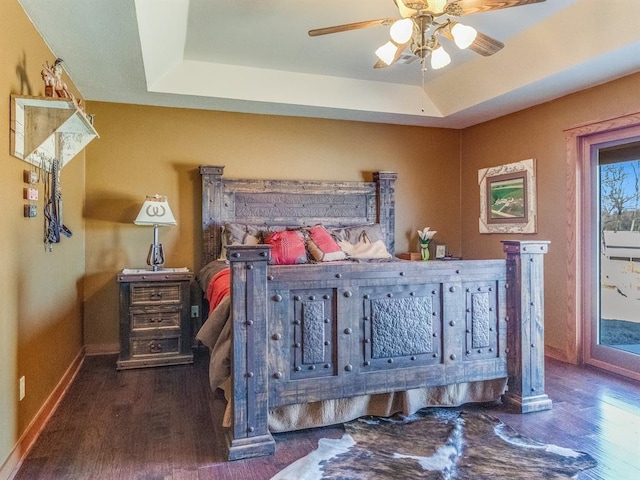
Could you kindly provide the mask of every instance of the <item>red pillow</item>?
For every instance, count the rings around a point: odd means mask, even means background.
[[[265,240],[265,244],[272,245],[271,254],[271,263],[279,265],[289,265],[307,263],[307,257],[303,237],[301,231],[284,230],[286,231],[275,232],[269,235]]]
[[[308,233],[309,237],[307,245],[309,251],[312,257],[317,261],[334,261],[343,260],[347,258],[345,253],[342,250],[336,241],[326,229],[323,225],[317,225],[308,229]]]

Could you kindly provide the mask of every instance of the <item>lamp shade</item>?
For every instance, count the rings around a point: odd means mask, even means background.
[[[388,65],[392,65],[390,64],[393,63],[398,47],[392,42],[390,41],[385,44],[377,49],[375,53],[377,57]]]
[[[436,14],[442,14],[447,3],[447,0],[429,0],[428,2],[428,6],[431,11]]]
[[[167,200],[166,196],[156,194],[153,196],[147,196],[138,215],[134,221],[135,225],[160,226],[173,226],[177,225],[176,221]]]
[[[441,46],[432,51],[431,57],[431,65],[433,69],[439,69],[444,67],[450,63],[451,59],[448,53]]]
[[[390,30],[390,35],[393,41],[399,45],[407,43],[411,38],[413,34],[413,28],[414,26],[412,18],[405,18],[396,21],[391,25]]]
[[[472,27],[468,26],[458,23],[457,23],[452,27],[451,32],[454,38],[456,45],[461,49],[465,49],[469,47],[475,40],[477,36],[477,31]]]

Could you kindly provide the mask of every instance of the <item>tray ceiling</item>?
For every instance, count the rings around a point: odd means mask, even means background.
[[[18,0],[56,56],[64,59],[64,66],[86,100],[364,121],[397,124],[462,128],[593,86],[640,70],[640,1],[611,0],[604,9],[602,0],[557,0],[467,16],[461,21],[505,43],[505,48],[490,58],[451,47],[452,64],[441,70],[421,72],[419,62],[397,64],[385,69],[373,69],[376,48],[388,40],[388,27],[378,27],[311,38],[307,34],[308,29],[386,17],[398,17],[392,0],[347,1],[341,0],[112,0],[108,1],[86,0]]]

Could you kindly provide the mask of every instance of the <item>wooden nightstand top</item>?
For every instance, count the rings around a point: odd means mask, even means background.
[[[123,269],[122,272],[117,275],[117,282],[123,282],[148,281],[150,282],[157,281],[173,281],[192,280],[195,274],[185,267],[180,268],[167,268],[157,271],[153,271],[149,269]]]

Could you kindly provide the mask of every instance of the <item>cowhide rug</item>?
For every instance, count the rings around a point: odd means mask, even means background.
[[[596,466],[596,461],[588,454],[552,445],[546,445],[524,437],[497,419],[483,413],[431,408],[424,409],[409,417],[385,418],[367,417],[345,424],[345,435],[340,439],[321,439],[317,450],[293,463],[276,475],[271,480],[293,480],[430,479],[464,480],[571,479],[580,471]]]

